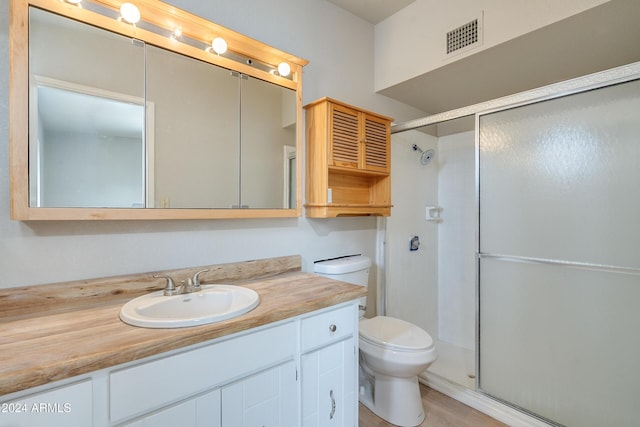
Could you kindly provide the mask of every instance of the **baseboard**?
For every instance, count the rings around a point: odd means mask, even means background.
[[[551,425],[538,419],[499,402],[485,395],[452,382],[438,375],[429,372],[428,374],[422,373],[419,377],[419,381],[425,385],[475,409],[486,414],[491,417],[512,427],[548,427]]]

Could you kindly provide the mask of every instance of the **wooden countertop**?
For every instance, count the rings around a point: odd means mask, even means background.
[[[124,323],[119,319],[120,308],[131,296],[114,295],[112,299],[88,306],[73,307],[62,312],[50,311],[0,319],[0,395],[6,394],[128,362],[242,331],[355,299],[366,295],[366,288],[336,281],[312,274],[299,272],[290,272],[270,277],[233,283],[255,290],[260,296],[261,302],[254,310],[237,318],[207,325],[175,329],[152,329],[135,327]]]

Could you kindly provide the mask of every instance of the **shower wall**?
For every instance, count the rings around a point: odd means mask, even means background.
[[[475,351],[475,265],[474,260],[476,239],[475,194],[475,133],[469,131],[438,137],[416,130],[412,130],[392,135],[392,183],[393,211],[387,222],[387,314],[409,321],[425,329],[438,343],[442,341],[471,351]],[[421,166],[419,153],[410,149],[414,143],[423,150],[436,148],[436,156],[430,164]],[[426,206],[440,206],[442,222],[426,221]],[[409,252],[409,240],[416,234],[422,243],[418,251]],[[446,349],[440,348],[441,359],[447,356]]]
[[[438,204],[443,207],[442,216],[443,220],[438,227],[438,338],[459,347],[471,350],[475,350],[475,288],[476,213],[475,184],[475,135],[473,131],[468,131],[438,138]]]
[[[438,330],[437,248],[438,244],[438,223],[425,221],[425,206],[437,204],[438,187],[437,155],[429,165],[421,165],[419,154],[411,148],[414,143],[424,150],[436,148],[438,138],[415,130],[392,135],[391,153],[392,163],[392,215],[387,219],[386,228],[387,273],[386,278],[387,314],[413,323],[423,328],[435,338]],[[418,251],[409,251],[409,242],[414,235],[420,238],[420,245]]]

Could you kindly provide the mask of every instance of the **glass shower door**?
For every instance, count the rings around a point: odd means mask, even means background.
[[[640,348],[640,156],[640,81],[635,80],[478,116],[479,284],[479,388],[482,392],[557,424],[571,426],[637,426]]]

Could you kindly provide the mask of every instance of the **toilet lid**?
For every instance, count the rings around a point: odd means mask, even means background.
[[[417,326],[405,321],[399,319],[383,316],[378,316],[373,318],[361,320],[359,324],[359,333],[360,337],[373,344],[396,350],[425,350],[433,347],[433,341],[429,334]]]

